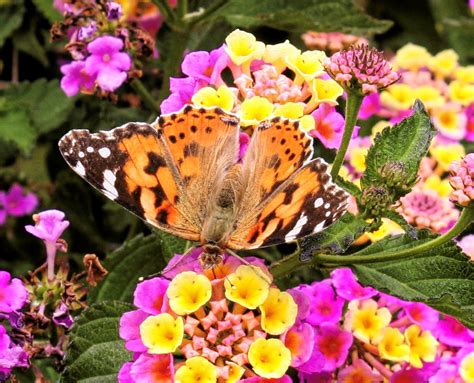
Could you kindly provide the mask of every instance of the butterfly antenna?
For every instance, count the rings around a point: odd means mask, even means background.
[[[162,270],[158,272],[145,277],[140,277],[139,280],[140,282],[146,280],[161,276],[162,277],[168,280],[172,279],[167,277],[166,276],[165,274],[173,270],[178,266],[181,264],[184,259],[195,247],[191,247],[184,252],[171,267],[166,267]]]

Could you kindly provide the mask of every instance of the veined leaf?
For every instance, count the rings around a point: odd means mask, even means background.
[[[460,250],[452,240],[438,247],[412,257],[391,261],[358,264],[352,266],[362,284],[373,286],[377,289],[405,300],[423,302],[445,314],[455,316],[467,326],[474,329],[474,266]],[[360,251],[356,255],[385,254],[414,247],[426,242],[433,238],[426,232],[418,232],[420,240],[414,241],[407,235],[395,236],[384,239]]]
[[[117,301],[109,301],[93,305],[86,309],[77,319],[73,328],[65,359],[66,367],[60,379],[60,383],[113,383],[117,382],[117,374],[122,364],[132,358],[131,353],[125,349],[122,341],[119,336],[119,319],[123,313],[134,309],[133,305]]]
[[[361,180],[362,189],[364,189],[371,185],[386,185],[390,183],[387,175],[383,174],[382,169],[385,165],[393,164],[401,166],[402,175],[395,175],[408,184],[412,183],[416,179],[420,162],[427,152],[431,141],[435,133],[435,130],[430,122],[430,118],[421,102],[417,100],[415,104],[413,114],[399,123],[392,127],[388,127],[376,136],[374,143],[369,150],[366,159],[367,168]]]
[[[325,31],[338,31],[360,35],[370,35],[385,32],[393,24],[389,21],[375,19],[366,14],[350,0],[302,0],[298,1],[282,0],[263,0],[259,1],[247,0],[231,0],[228,5],[224,7],[217,14],[222,16],[231,24],[238,27],[247,28],[266,26],[293,32],[303,32],[308,30]]]
[[[91,291],[88,299],[92,302],[107,300],[114,300],[131,301],[135,287],[138,282],[140,277],[145,277],[157,273],[163,269],[166,265],[165,260],[171,258],[174,254],[183,252],[185,247],[185,241],[171,237],[161,235],[161,233],[157,233],[145,237],[140,235],[122,244],[124,245],[107,256],[104,262],[104,266],[109,272],[106,278],[100,283],[98,287]]]

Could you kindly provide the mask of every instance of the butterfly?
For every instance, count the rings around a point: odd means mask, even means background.
[[[73,170],[101,192],[156,228],[187,240],[199,243],[203,250],[200,258],[203,268],[211,268],[221,262],[223,253],[282,244],[321,231],[345,213],[347,194],[331,181],[327,164],[320,158],[313,159],[313,138],[299,128],[299,121],[276,117],[262,122],[256,126],[244,156],[239,162],[239,139],[240,129],[238,116],[218,108],[199,108],[188,105],[176,113],[160,116],[153,124],[129,123],[109,131],[91,133],[87,130],[71,130],[58,142],[61,153]]]

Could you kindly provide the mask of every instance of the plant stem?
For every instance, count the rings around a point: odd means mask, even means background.
[[[349,255],[314,254],[310,264],[315,265],[322,265],[334,267],[347,266],[357,264],[391,261],[419,255],[440,246],[456,237],[466,229],[474,220],[474,207],[469,207],[464,209],[457,223],[446,233],[433,239],[422,243],[417,246],[390,252],[390,251],[367,255],[359,255],[356,253]],[[273,264],[270,268],[272,275],[276,278],[286,275],[300,268],[308,266],[308,263],[302,263],[299,259],[300,249],[296,252],[285,258]]]
[[[343,163],[346,152],[350,142],[357,119],[360,107],[362,103],[364,96],[354,92],[348,92],[348,96],[345,109],[345,120],[344,131],[342,140],[341,145],[338,150],[334,161],[332,167],[331,174],[334,180],[336,178]]]
[[[172,26],[174,25],[175,17],[175,16],[173,11],[169,5],[168,0],[152,0],[153,3],[158,7],[160,12],[163,16],[166,22]]]
[[[178,0],[177,5],[178,16],[180,20],[183,20],[188,12],[188,0]]]
[[[208,18],[228,3],[228,0],[216,0],[211,4],[201,13],[195,16],[191,19],[189,21],[191,25],[194,25]]]
[[[131,85],[142,101],[146,106],[154,112],[159,112],[159,108],[157,103],[154,98],[139,79],[134,79],[131,83]]]

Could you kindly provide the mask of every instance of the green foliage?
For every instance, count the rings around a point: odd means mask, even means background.
[[[107,256],[104,262],[104,266],[109,272],[106,278],[90,293],[89,300],[92,302],[107,300],[115,300],[130,301],[139,278],[148,276],[157,273],[163,269],[165,265],[165,260],[169,259],[176,253],[183,253],[185,249],[185,242],[170,236],[157,233],[147,236],[140,235],[125,243],[118,249]]]
[[[30,23],[27,28],[22,28],[14,33],[12,37],[13,44],[18,50],[23,52],[33,57],[37,60],[44,66],[48,66],[48,60],[44,46],[39,41],[36,35],[34,23]]]
[[[24,82],[18,85],[13,85],[0,92],[0,134],[1,140],[7,143],[13,143],[25,154],[29,154],[40,135],[51,131],[57,128],[66,121],[74,105],[73,100],[64,95],[57,80],[48,81],[44,79],[40,79],[33,82]]]
[[[474,266],[456,245],[454,241],[450,241],[442,245],[417,255],[398,260],[361,263],[352,266],[361,283],[372,286],[377,289],[405,300],[424,302],[440,312],[454,316],[460,320],[467,326],[474,329]],[[368,255],[376,254],[380,257],[396,251],[413,248],[430,240],[433,236],[424,231],[419,233],[420,240],[414,242],[409,235],[389,237],[371,245],[354,255]]]
[[[367,168],[361,180],[362,189],[366,189],[371,186],[384,187],[392,197],[394,202],[401,196],[407,193],[416,180],[420,162],[427,152],[435,131],[430,122],[430,118],[421,102],[416,100],[413,114],[395,126],[386,128],[376,136],[374,143],[369,150],[366,159]]]
[[[66,367],[60,379],[60,383],[98,383],[117,382],[117,372],[123,363],[131,359],[131,353],[124,348],[123,342],[119,337],[118,329],[120,316],[125,312],[133,310],[133,306],[123,302],[109,301],[92,305],[78,317],[71,333],[71,339],[67,350],[65,362]]]
[[[246,0],[231,0],[219,13],[232,25],[243,28],[252,28],[260,26],[265,26],[295,32],[304,32],[308,30],[325,31],[335,31],[363,35],[370,35],[383,32],[389,29],[392,23],[385,20],[377,20],[367,15],[350,0],[305,0],[301,1],[279,0],[264,0],[260,1]]]
[[[62,16],[59,11],[55,9],[53,5],[53,1],[49,0],[33,0],[33,2],[37,9],[52,23],[56,21],[62,20]]]
[[[22,0],[17,0],[5,5],[0,5],[0,48],[3,46],[6,40],[15,30],[19,28],[22,23],[23,17],[25,10],[24,4]]]
[[[314,252],[324,250],[328,250],[333,253],[342,253],[361,235],[371,227],[360,215],[355,216],[347,212],[343,217],[325,230],[314,235],[303,238],[300,242],[301,252],[300,259],[305,260],[310,259]]]

